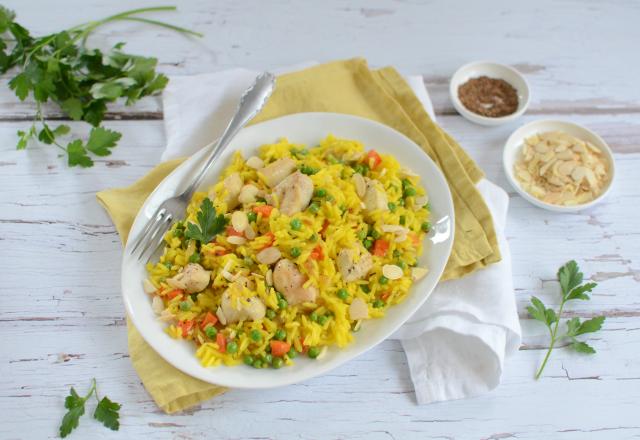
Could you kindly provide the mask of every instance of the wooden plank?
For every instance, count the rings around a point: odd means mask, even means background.
[[[469,3],[462,10],[446,3],[428,5],[382,1],[376,8],[363,1],[360,6],[334,1],[296,7],[283,0],[266,3],[255,0],[238,3],[212,3],[205,0],[180,2],[180,13],[157,13],[150,16],[203,32],[204,39],[190,40],[167,30],[129,23],[113,24],[99,31],[90,43],[105,49],[120,41],[127,41],[128,51],[159,57],[162,70],[170,74],[185,74],[215,71],[237,66],[259,69],[270,69],[299,63],[304,60],[328,61],[362,55],[374,66],[393,65],[405,73],[422,74],[432,94],[436,110],[443,113],[454,112],[448,97],[448,78],[461,65],[485,54],[499,62],[512,64],[526,74],[532,88],[532,113],[598,113],[640,112],[640,91],[636,83],[635,69],[627,63],[637,61],[621,54],[635,54],[640,34],[636,21],[640,14],[639,3],[630,1],[590,2],[587,7],[580,0],[574,0],[542,6],[538,1],[523,4],[501,1]],[[39,8],[31,7],[18,0],[9,0],[5,5],[17,11],[19,20],[38,36],[130,8],[123,0],[106,3],[95,0],[65,0],[62,7],[49,10],[45,17]],[[0,83],[0,118],[19,119],[33,114],[33,105],[20,103],[5,86],[8,75]],[[159,101],[150,100],[133,108],[114,107],[114,112],[129,117],[159,117]],[[157,5],[152,0],[135,3],[141,6]],[[268,22],[269,32],[256,34]],[[292,30],[297,37],[290,38]]]

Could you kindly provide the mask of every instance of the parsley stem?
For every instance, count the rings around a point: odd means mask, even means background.
[[[89,391],[83,399],[83,401],[87,401],[96,390],[96,382],[95,378],[93,378],[91,383],[91,387]]]
[[[138,17],[125,17],[121,20],[136,21],[141,22],[167,28],[178,32],[203,38],[204,34],[197,32],[181,27],[177,26],[167,23],[151,19],[144,18]]]
[[[555,325],[552,332],[550,328],[551,336],[551,342],[545,357],[535,376],[535,378],[537,381],[540,377],[546,365],[548,360],[557,340],[557,332],[565,301],[563,296],[560,306]]]

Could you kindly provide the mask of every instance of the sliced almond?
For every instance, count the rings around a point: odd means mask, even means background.
[[[216,316],[217,316],[222,325],[226,325],[227,323],[226,317],[221,308],[222,307],[218,307],[216,312]]]
[[[425,196],[419,196],[414,199],[416,209],[420,209],[426,205],[429,201],[429,199],[428,195],[423,195]]]
[[[272,246],[264,249],[259,252],[256,256],[257,261],[262,264],[269,265],[276,263],[281,257],[281,253],[277,247]]]
[[[547,153],[549,150],[548,146],[544,143],[539,143],[535,145],[535,151],[539,153]]]
[[[349,307],[349,314],[350,320],[356,320],[365,319],[369,317],[369,312],[367,304],[363,299],[359,298],[355,298],[352,302]]]
[[[428,272],[428,268],[418,267],[413,267],[411,270],[411,276],[413,281],[417,281],[421,279],[426,276]]]
[[[250,224],[244,229],[244,233],[245,237],[249,240],[253,240],[256,236],[256,233],[252,226]]]
[[[357,195],[361,198],[364,197],[366,190],[366,183],[363,177],[360,173],[355,173],[352,177],[352,181],[355,187]]]
[[[391,280],[396,280],[402,277],[403,275],[403,269],[396,265],[386,264],[387,265],[383,265],[382,270],[383,275],[387,278]]]
[[[156,292],[157,289],[155,287],[151,282],[150,280],[146,279],[144,279],[143,282],[143,288],[144,292],[148,294],[152,294]]]
[[[236,245],[241,245],[246,243],[246,238],[239,236],[234,236],[236,235],[227,237],[227,241],[231,244]]]
[[[273,286],[273,271],[270,269],[266,272],[265,277],[265,281],[268,286]]]
[[[247,158],[246,164],[247,166],[253,169],[260,169],[264,167],[264,163],[263,160],[256,156],[251,156],[248,160]]]
[[[255,186],[251,184],[248,184],[243,186],[238,197],[238,201],[244,205],[254,203],[256,199],[260,192],[260,190]]]
[[[244,231],[248,224],[248,219],[247,214],[243,211],[234,211],[231,217],[231,223],[234,230],[239,231]]]
[[[158,296],[154,296],[152,300],[152,304],[151,305],[152,309],[156,315],[161,315],[165,308],[165,306],[163,300]]]

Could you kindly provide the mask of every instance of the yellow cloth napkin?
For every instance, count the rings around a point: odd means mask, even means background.
[[[320,65],[304,70],[280,76],[277,81],[277,87],[265,108],[251,123],[255,123],[293,113],[317,111],[345,113],[372,119],[394,128],[419,144],[439,166],[447,179],[453,196],[456,218],[454,246],[442,280],[457,278],[500,260],[500,255],[491,215],[475,185],[484,174],[455,140],[433,122],[411,89],[393,67],[371,70],[363,59],[353,59]],[[128,338],[131,360],[144,385],[159,406],[168,413],[180,411],[224,392],[225,388],[209,384],[186,375],[168,364],[144,340],[128,320]],[[96,195],[111,217],[124,243],[136,214],[148,195],[182,160],[176,159],[159,165],[130,187],[103,191]]]

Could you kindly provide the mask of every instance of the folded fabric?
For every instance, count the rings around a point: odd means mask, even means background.
[[[443,279],[456,279],[500,260],[499,246],[490,211],[476,185],[483,174],[463,149],[429,117],[422,104],[401,76],[392,68],[371,71],[363,60],[357,59],[320,65],[278,77],[277,88],[266,107],[253,123],[292,113],[314,111],[327,111],[354,114],[379,121],[394,128],[408,136],[424,149],[441,168],[451,187],[456,213],[456,232],[454,248]],[[198,93],[211,78],[206,75],[173,79],[165,94],[165,113],[167,137],[170,146],[175,144],[203,146],[219,135],[236,105],[239,94],[256,75],[240,68],[233,71],[215,74],[219,80],[225,76],[228,87],[219,87],[208,91],[207,99],[219,100],[214,112],[199,110],[194,104],[197,100],[188,100],[188,94]],[[132,361],[146,388],[164,410],[170,412],[178,410],[222,392],[220,388],[183,375],[165,362],[142,340],[134,327],[129,326]],[[120,233],[125,234],[145,197],[166,174],[176,166],[177,161],[161,165],[130,188],[101,192],[98,197],[113,218]],[[411,366],[414,383],[420,373]]]

